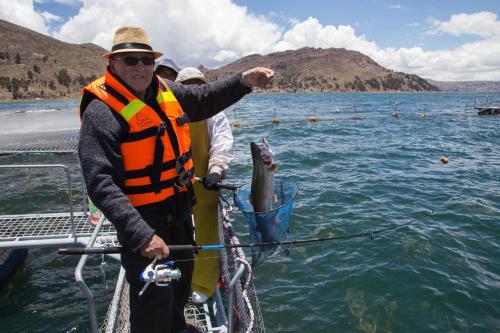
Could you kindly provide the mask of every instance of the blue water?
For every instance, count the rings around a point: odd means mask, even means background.
[[[279,164],[278,175],[292,178],[299,187],[290,224],[288,239],[341,236],[376,230],[411,221],[430,211],[435,211],[434,215],[395,231],[375,235],[374,239],[360,238],[291,247],[289,256],[278,252],[253,271],[267,332],[500,332],[500,192],[500,117],[479,117],[470,111],[464,117],[464,106],[473,100],[473,94],[426,93],[358,94],[256,94],[248,96],[226,112],[233,123],[238,118],[242,127],[233,128],[235,140],[235,157],[227,183],[243,184],[251,180],[250,142],[265,136],[273,149]],[[0,326],[2,332],[89,332],[85,302],[74,282],[73,274],[77,259],[59,257],[51,250],[32,250],[26,263],[15,278],[0,290]],[[88,274],[97,297],[100,318],[104,315],[112,290],[103,288],[100,258],[94,258]],[[0,193],[0,214],[23,212],[21,188],[8,185],[10,190]],[[62,127],[73,127],[77,100],[73,106],[51,101],[39,109],[55,109],[64,118]],[[235,224],[244,243],[248,238],[248,232],[241,214],[234,214]],[[47,209],[46,196],[36,196],[29,204],[30,210]],[[23,184],[46,193],[55,190],[21,178]],[[116,264],[107,262],[107,279],[112,280],[116,275]],[[0,117],[12,113],[12,104],[0,104]],[[13,177],[1,175],[2,187],[13,182]],[[50,157],[68,164],[72,163],[72,157]],[[275,114],[282,122],[273,126],[271,120]],[[449,164],[440,163],[439,156],[447,156]],[[319,120],[315,123],[308,122],[307,118],[313,115]],[[17,156],[16,161],[26,162],[30,158]],[[390,117],[395,109],[400,116],[396,119]],[[31,104],[25,108],[37,110],[37,104]],[[38,162],[49,157],[35,156]],[[13,207],[8,203],[12,200],[19,203]],[[21,103],[16,105],[17,110],[24,110]],[[357,113],[362,120],[351,119]],[[500,102],[500,93],[493,97]],[[13,162],[3,158],[0,163]]]

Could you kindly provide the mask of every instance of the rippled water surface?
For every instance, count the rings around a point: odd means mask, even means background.
[[[500,154],[500,117],[477,117],[470,109],[466,118],[463,107],[474,98],[469,94],[255,94],[246,97],[227,112],[231,122],[240,121],[241,127],[233,129],[235,140],[235,157],[228,182],[243,184],[251,179],[250,141],[266,136],[280,165],[278,175],[292,178],[299,187],[290,224],[289,239],[342,236],[378,230],[411,221],[432,211],[434,215],[395,231],[377,234],[372,238],[357,238],[291,247],[289,256],[279,252],[253,271],[267,332],[500,332]],[[89,332],[85,299],[74,282],[73,274],[77,259],[58,257],[53,250],[33,250],[15,278],[0,289],[0,326],[2,332]],[[16,173],[1,171],[0,180],[5,191],[0,193],[0,213],[8,214],[65,209],[63,180],[52,181],[48,174]],[[18,103],[0,104],[1,132],[39,130],[33,119],[48,121],[55,128],[72,128],[79,125],[75,109],[78,102]],[[87,274],[96,295],[100,318],[104,315],[113,290],[104,288],[100,258],[94,258]],[[16,156],[0,159],[0,163],[66,163],[77,169],[75,156]],[[247,241],[248,233],[242,217],[235,213],[234,218],[243,242]],[[116,277],[117,264],[108,261],[105,267],[108,284]],[[270,123],[274,113],[281,120],[279,125]],[[319,119],[315,124],[306,120],[313,114]],[[440,163],[439,156],[447,156],[449,164]],[[397,120],[390,117],[393,111],[399,112]],[[358,113],[360,120],[352,119]]]

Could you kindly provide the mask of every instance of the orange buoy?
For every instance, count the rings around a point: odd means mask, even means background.
[[[240,127],[241,125],[242,124],[238,121],[235,121],[233,124],[234,127]]]
[[[317,120],[316,116],[309,116],[308,121],[309,119],[309,122],[313,123],[317,121]]]
[[[448,158],[444,156],[440,156],[439,160],[444,164],[447,164],[449,160],[448,159]]]

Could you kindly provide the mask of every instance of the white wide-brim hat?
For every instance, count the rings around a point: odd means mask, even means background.
[[[192,67],[188,67],[184,68],[179,72],[175,81],[177,82],[181,82],[182,83],[188,80],[194,79],[198,79],[206,83],[208,83],[208,81],[202,72],[196,68]]]

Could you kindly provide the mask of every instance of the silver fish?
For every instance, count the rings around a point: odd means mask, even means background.
[[[274,174],[277,169],[277,164],[273,162],[274,156],[266,139],[262,138],[261,145],[251,142],[251,148],[253,164],[253,172],[250,197],[250,200],[254,208],[253,224],[254,228],[250,231],[252,234],[252,240],[257,243],[277,242],[281,240],[275,229],[279,224],[279,218],[273,210],[273,202],[277,201],[274,191]],[[276,246],[269,245],[267,246],[257,246],[252,248],[252,265],[255,266],[261,262],[271,253],[276,249]]]
[[[250,199],[256,213],[261,212],[267,212],[273,209],[272,207],[274,195],[274,174],[277,169],[277,164],[273,163],[274,154],[273,154],[267,141],[263,136],[261,146],[253,142],[250,143],[253,163],[253,170]]]

